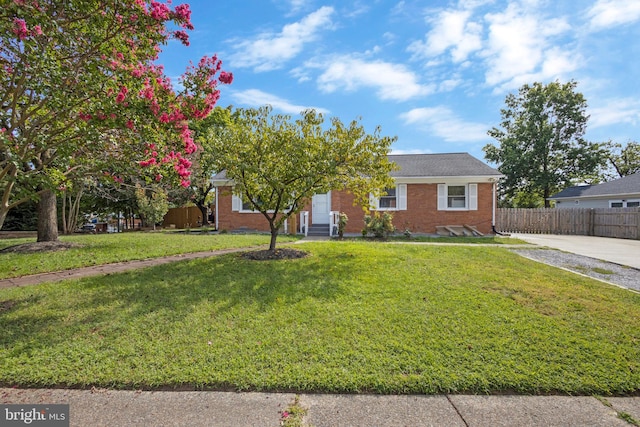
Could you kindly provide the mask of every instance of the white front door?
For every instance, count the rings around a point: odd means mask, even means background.
[[[312,197],[312,224],[329,224],[330,204],[330,192],[323,194],[317,194]]]

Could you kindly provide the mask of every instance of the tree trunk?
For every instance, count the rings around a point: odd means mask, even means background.
[[[209,226],[208,215],[208,208],[204,203],[196,202],[196,205],[199,209],[201,213],[202,217],[202,224],[200,225],[204,226],[202,227]]]
[[[276,248],[276,242],[278,234],[278,229],[273,226],[275,225],[271,224],[270,223],[271,233],[271,238],[270,242],[269,251],[274,252]]]
[[[54,192],[50,190],[45,190],[40,194],[40,198],[37,209],[38,213],[37,242],[51,242],[59,240],[58,239],[57,208],[56,207],[56,196]]]
[[[4,207],[5,206],[0,206],[0,231],[5,221],[9,210]]]

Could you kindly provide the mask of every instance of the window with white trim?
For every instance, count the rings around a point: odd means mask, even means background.
[[[609,207],[612,208],[617,208],[636,207],[640,207],[640,199],[633,199],[631,200],[610,200],[609,203]]]
[[[407,210],[407,184],[399,184],[394,187],[388,188],[383,191],[387,194],[384,194],[378,198],[371,197],[371,205],[374,210]]]
[[[438,184],[438,210],[477,210],[477,201],[478,193],[477,184],[469,183],[471,184]]]
[[[238,195],[233,194],[232,203],[232,211],[242,212],[247,213],[260,212],[255,210],[251,202]]]
[[[467,205],[467,187],[464,185],[448,185],[447,188],[447,208],[454,209],[459,208],[466,209]]]
[[[379,198],[378,207],[380,209],[395,209],[397,206],[396,188],[395,187],[391,188],[384,189],[386,194]]]

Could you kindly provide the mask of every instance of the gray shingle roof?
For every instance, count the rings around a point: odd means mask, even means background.
[[[577,186],[569,187],[554,195],[549,199],[575,198],[586,197],[592,197],[634,194],[640,194],[640,173],[636,173],[628,176],[604,183],[593,185]]]
[[[467,153],[449,153],[445,154],[415,154],[389,155],[389,160],[396,163],[401,169],[391,172],[391,177],[445,177],[468,176],[501,176],[500,172]]]
[[[502,176],[500,172],[467,153],[449,153],[445,154],[413,154],[389,155],[389,160],[397,164],[400,170],[392,171],[390,175],[395,178],[406,177],[463,177],[478,176],[497,177]],[[214,180],[222,180],[226,179],[226,172],[223,171],[214,176]]]

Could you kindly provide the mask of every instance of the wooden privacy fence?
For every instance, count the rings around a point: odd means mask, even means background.
[[[503,232],[512,232],[546,234],[584,235],[633,239],[640,239],[640,208],[574,208],[568,209],[546,208],[531,209],[511,208],[496,209],[496,230]]]

